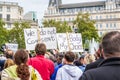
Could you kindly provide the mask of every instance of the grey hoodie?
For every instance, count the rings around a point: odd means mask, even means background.
[[[77,66],[73,65],[65,65],[59,69],[57,73],[56,80],[79,80],[80,76],[81,78],[82,72]]]

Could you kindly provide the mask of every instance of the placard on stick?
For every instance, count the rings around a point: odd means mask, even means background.
[[[61,33],[57,34],[58,45],[60,53],[61,52],[69,51],[76,52],[83,52],[82,41],[82,39],[81,34],[71,33],[68,34],[64,33]],[[68,37],[69,39],[67,39]],[[69,44],[68,41],[69,40]]]
[[[57,49],[57,43],[56,39],[57,41],[56,36],[56,28],[54,27],[50,27],[52,28],[40,28],[40,42],[42,42],[46,44],[47,49]]]
[[[38,39],[37,29],[24,29],[24,33],[25,39],[26,49],[29,50],[34,50],[35,48],[36,43],[37,45]]]

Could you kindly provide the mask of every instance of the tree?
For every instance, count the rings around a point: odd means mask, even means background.
[[[85,44],[86,40],[92,40],[94,38],[97,42],[99,39],[99,37],[96,29],[95,28],[94,23],[95,25],[95,21],[91,20],[90,21],[89,14],[88,13],[82,14],[84,13],[79,13],[77,16],[76,20],[74,21],[74,25],[77,27],[78,31],[78,33],[81,33],[82,35],[83,44]]]
[[[49,21],[46,20],[44,21],[43,22],[44,27],[56,27],[57,33],[63,33],[68,32],[72,32],[71,28],[68,24],[68,23],[64,21],[64,22],[57,21],[53,20],[47,20]]]
[[[30,28],[30,24],[28,22],[24,22],[18,23],[20,22],[15,22],[14,24],[15,28],[14,26],[9,32],[10,37],[9,38],[9,42],[12,43],[17,43],[19,46],[19,48],[25,48],[25,44],[24,33],[24,29],[26,28]]]
[[[8,33],[6,28],[5,27],[4,29],[5,23],[1,18],[0,20],[0,46],[1,46],[7,42],[8,40],[7,39]]]

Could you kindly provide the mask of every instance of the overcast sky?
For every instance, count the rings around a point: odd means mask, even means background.
[[[18,2],[21,7],[23,7],[24,11],[24,14],[29,11],[35,11],[37,14],[37,18],[38,16],[39,20],[41,20],[44,14],[44,12],[47,8],[49,1],[50,0],[0,0],[1,1],[15,2]],[[106,1],[104,0],[62,0],[63,5],[64,4],[71,3],[77,3],[84,2],[97,1]]]

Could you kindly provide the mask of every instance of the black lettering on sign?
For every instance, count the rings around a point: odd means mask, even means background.
[[[56,31],[53,27],[53,30],[49,30],[48,29],[47,34],[56,34]]]
[[[60,49],[64,49],[67,50],[68,45],[66,45],[63,43],[60,44]]]
[[[46,35],[46,30],[45,32],[42,28],[40,31],[40,35]]]
[[[50,36],[50,37],[41,38],[42,43],[43,42],[46,42],[55,41],[55,37],[54,36]]]
[[[80,44],[82,40],[80,39],[82,38],[77,35],[76,36],[70,35],[69,35],[69,38],[70,42],[77,42],[77,44]]]
[[[25,30],[26,35],[30,37],[33,36],[35,36],[35,32],[31,30],[27,31]]]
[[[31,44],[29,45],[34,44],[38,42],[38,40],[33,40],[35,39],[28,38],[27,40],[27,44]]]

